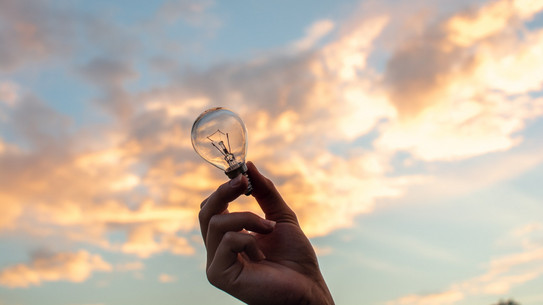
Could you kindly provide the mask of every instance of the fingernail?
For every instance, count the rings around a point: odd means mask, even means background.
[[[275,221],[264,219],[262,219],[263,224],[267,227],[267,228],[272,229],[275,227],[276,223]]]
[[[232,188],[234,188],[238,187],[241,183],[242,176],[241,174],[237,176],[230,181],[230,183],[229,183]]]

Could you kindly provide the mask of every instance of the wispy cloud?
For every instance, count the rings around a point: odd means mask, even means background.
[[[543,258],[543,244],[541,240],[531,239],[529,235],[535,231],[543,231],[540,223],[534,223],[529,226],[531,227],[523,226],[514,230],[513,234],[524,237],[520,245],[523,249],[519,252],[491,259],[487,265],[486,272],[476,277],[468,279],[462,282],[454,283],[447,289],[442,292],[429,294],[413,294],[402,297],[386,303],[392,305],[440,305],[453,304],[473,295],[503,295],[509,293],[512,288],[543,276],[543,270],[542,266]],[[526,239],[531,240],[526,244]]]
[[[158,278],[159,282],[164,283],[169,283],[177,281],[177,278],[175,276],[164,273],[161,273]]]
[[[310,49],[324,37],[330,33],[334,29],[335,25],[333,21],[326,19],[325,20],[321,20],[314,23],[308,28],[306,30],[306,36],[299,40],[293,43],[292,46],[294,52],[306,51]]]
[[[62,253],[46,256],[37,256],[29,264],[19,264],[7,267],[0,272],[0,284],[11,288],[26,287],[34,285],[39,285],[44,282],[61,280],[65,281],[78,282],[84,281],[91,276],[93,272],[100,271],[104,271],[108,272],[112,270],[112,266],[101,258],[99,255],[91,254],[85,250],[81,250],[73,253]]]

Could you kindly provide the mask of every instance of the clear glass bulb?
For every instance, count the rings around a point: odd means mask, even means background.
[[[230,110],[220,107],[205,110],[195,121],[192,127],[191,136],[192,144],[196,152],[205,160],[216,167],[224,171],[229,178],[233,178],[240,174],[247,176],[247,167],[245,163],[247,148],[247,131],[243,122],[239,116]],[[250,194],[252,190],[250,182],[246,195]]]

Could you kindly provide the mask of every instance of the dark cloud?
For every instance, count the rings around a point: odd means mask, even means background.
[[[398,111],[401,117],[406,118],[417,116],[421,112],[428,107],[438,103],[442,100],[451,79],[457,76],[468,72],[473,68],[474,56],[467,50],[456,47],[448,42],[448,34],[443,28],[443,24],[430,25],[420,36],[412,37],[398,46],[394,51],[388,61],[384,76],[384,83],[389,95],[389,99]]]
[[[103,56],[105,57],[97,57],[91,60],[86,64],[79,68],[78,71],[85,79],[89,81],[97,87],[100,96],[96,100],[96,102],[117,118],[124,120],[130,116],[133,111],[132,98],[130,93],[125,88],[126,83],[130,80],[137,78],[138,74],[132,66],[127,60]]]
[[[100,86],[107,87],[114,87],[122,85],[126,81],[134,78],[138,75],[128,61],[123,60],[110,57],[96,57],[86,64],[80,70],[83,75],[92,82]]]
[[[69,147],[73,124],[72,119],[57,112],[37,97],[31,95],[27,95],[18,101],[16,106],[10,110],[9,117],[9,128],[18,139],[23,141],[22,146],[28,147],[32,150],[40,150],[49,147]]]
[[[253,111],[265,108],[273,117],[288,109],[301,111],[300,107],[306,107],[307,98],[317,80],[309,68],[310,64],[316,60],[316,55],[312,53],[305,53],[297,56],[278,55],[255,62],[235,63],[219,65],[203,72],[195,72],[183,76],[179,81],[194,95],[204,95],[209,97],[213,105],[220,105],[243,106]]]
[[[46,0],[2,0],[0,4],[0,70],[9,71],[25,63],[43,59],[53,54],[67,54],[73,47],[72,40],[76,38],[77,24],[74,16],[71,11],[62,7],[59,3]]]

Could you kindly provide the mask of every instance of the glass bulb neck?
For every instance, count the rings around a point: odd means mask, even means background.
[[[236,177],[240,174],[246,174],[248,169],[247,168],[246,164],[244,162],[240,162],[231,166],[225,170],[225,174],[231,179],[232,179]]]

